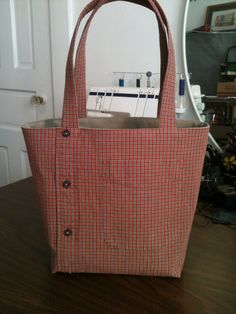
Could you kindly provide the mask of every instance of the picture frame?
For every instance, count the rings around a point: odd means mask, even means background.
[[[214,32],[221,32],[236,31],[236,1],[233,2],[208,6],[207,8],[205,24],[205,28],[209,29],[209,31]]]

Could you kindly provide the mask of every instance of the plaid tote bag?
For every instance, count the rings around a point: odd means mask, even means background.
[[[175,65],[172,39],[167,20],[161,6],[155,0],[129,0],[129,2],[145,6],[155,13],[158,23],[160,36],[161,78],[158,110],[156,118],[121,117],[101,118],[86,117],[85,47],[87,33],[91,22],[98,9],[103,5],[114,0],[94,0],[85,7],[78,20],[71,43],[67,61],[64,102],[62,119],[55,119],[29,123],[22,128],[27,148],[34,181],[37,189],[50,244],[52,272],[83,272],[151,275],[180,277],[184,261],[198,196],[202,169],[208,137],[209,127],[204,123],[191,121],[175,120]],[[77,34],[81,20],[89,13],[91,13],[84,27],[76,53],[75,62],[73,62]]]

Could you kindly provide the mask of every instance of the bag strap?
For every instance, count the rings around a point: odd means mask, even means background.
[[[86,115],[86,93],[85,64],[85,42],[88,29],[83,31],[80,41],[80,43],[84,43],[79,45],[76,56],[75,69],[74,71],[73,66],[73,60],[75,44],[76,39],[79,27],[82,20],[84,16],[90,12],[95,7],[96,11],[92,14],[89,21],[86,22],[88,27],[90,23],[92,18],[95,14],[98,8],[102,5],[98,3],[102,0],[94,0],[86,6],[80,15],[74,31],[74,33],[72,38],[67,62],[66,73],[65,92],[63,112],[63,127],[77,127],[78,118],[85,117]],[[164,45],[160,44],[163,59],[161,63],[161,68],[165,68],[167,54],[165,52]],[[146,7],[153,10],[149,3],[141,0],[127,0],[127,1],[136,3]],[[165,37],[165,30],[160,29],[162,30],[160,34],[164,39]],[[107,0],[106,3],[115,1],[113,0]],[[165,39],[161,41],[165,44]],[[78,106],[78,99],[80,103]]]
[[[77,95],[83,95],[84,91],[86,92],[86,78],[82,82],[85,86],[81,86],[81,81],[77,76],[80,72],[81,66],[85,65],[86,63],[85,52],[85,45],[80,45],[77,50],[76,55],[76,56],[81,55],[81,62],[75,62],[74,77],[75,87]],[[165,36],[166,38],[166,33],[159,20],[157,19],[159,26],[159,31],[160,35],[159,38],[161,54],[161,64],[160,87],[160,91],[162,88],[164,79],[164,75],[166,67],[167,61],[167,55],[166,51],[167,51]],[[90,24],[93,17],[92,15],[88,20],[86,25],[81,36],[81,41],[83,41],[87,35],[88,28]],[[133,0],[135,1],[125,0],[128,2],[135,3],[144,6],[153,11],[152,7],[150,7],[149,3],[142,3],[142,0]],[[82,109],[83,107],[83,113],[82,111],[80,117],[85,117],[86,115],[86,103],[79,107]],[[77,98],[82,99],[80,98],[85,99],[85,103],[86,101],[86,95],[83,97],[80,96]],[[166,23],[164,12],[160,9],[161,13],[164,15],[164,19]],[[107,3],[113,2],[116,0],[108,0]],[[158,116],[159,114],[160,106],[158,106]],[[84,66],[84,73],[86,73],[85,68]],[[155,1],[154,4],[158,4]],[[159,98],[160,100],[160,95]]]
[[[62,125],[66,128],[79,127],[79,118],[86,116],[85,63],[85,48],[86,38],[89,26],[93,17],[101,6],[108,2],[112,2],[112,0],[94,0],[86,6],[80,15],[72,38],[67,61],[65,90]],[[164,62],[161,63],[161,74],[162,72],[161,89],[159,99],[159,104],[160,114],[158,115],[160,119],[160,127],[166,127],[171,128],[176,127],[175,116],[175,68],[173,44],[167,21],[163,11],[157,2],[152,0],[146,0],[144,3],[140,0],[127,0],[130,2],[143,5],[154,11],[159,22],[160,28],[161,55]],[[94,10],[86,24],[79,43],[74,70],[73,61],[75,42],[80,23],[84,16],[92,10]]]
[[[81,46],[79,46],[76,53],[76,56],[80,55],[81,56],[75,64],[75,71],[74,69],[75,76],[74,81],[75,79],[75,85],[76,91],[78,95],[83,95],[83,91],[86,91],[86,86],[85,77],[83,81],[84,86],[83,87],[79,86],[81,85],[81,80],[77,79],[76,74],[78,75],[80,72],[80,70],[86,62],[85,53],[85,45],[81,50]],[[166,44],[165,37],[166,36],[165,31],[160,24],[159,20],[157,19],[159,25],[159,29],[160,35],[159,37],[161,53],[161,73],[164,73],[166,68],[167,60],[167,56],[166,52],[167,48],[165,45]],[[91,16],[87,22],[86,26],[84,28],[83,32],[81,36],[81,40],[83,40],[84,36],[87,36],[86,33],[88,31],[88,27],[91,22],[92,16]],[[86,96],[78,98],[81,99],[85,99],[85,103],[84,103],[79,107],[83,107],[81,109],[83,108],[83,112],[82,112],[80,117],[85,117],[86,115]],[[160,84],[160,90],[162,89],[163,83],[164,75],[161,75]],[[140,1],[142,2],[142,0],[135,0],[136,1],[125,0],[128,2],[134,2],[140,5]],[[148,3],[144,3],[144,6],[153,11],[153,10],[149,5]],[[107,4],[108,3],[112,2],[115,0],[108,0]],[[158,110],[161,109],[159,105]],[[154,4],[156,4],[155,1]]]
[[[234,49],[236,49],[236,46],[231,46],[228,50],[226,56],[225,63],[228,63],[229,61],[230,52]]]

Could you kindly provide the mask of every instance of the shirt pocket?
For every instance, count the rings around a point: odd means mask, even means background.
[[[122,160],[116,159],[106,160],[102,160],[100,164],[100,173],[101,177],[100,190],[101,209],[103,213],[103,220],[104,240],[110,247],[127,250],[144,250],[150,248],[157,248],[163,241],[163,245],[175,240],[177,236],[173,227],[174,214],[173,210],[177,211],[181,204],[181,197],[179,192],[181,192],[182,161],[177,159],[157,158],[158,159],[150,159]]]

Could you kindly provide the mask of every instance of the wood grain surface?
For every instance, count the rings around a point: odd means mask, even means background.
[[[206,218],[196,215],[189,243],[185,265],[181,279],[153,277],[92,274],[51,274],[49,249],[45,235],[39,208],[31,179],[26,179],[0,189],[0,314],[64,313],[68,314],[75,313],[185,313],[189,314],[214,313],[236,313],[236,231],[228,226],[208,223]]]

